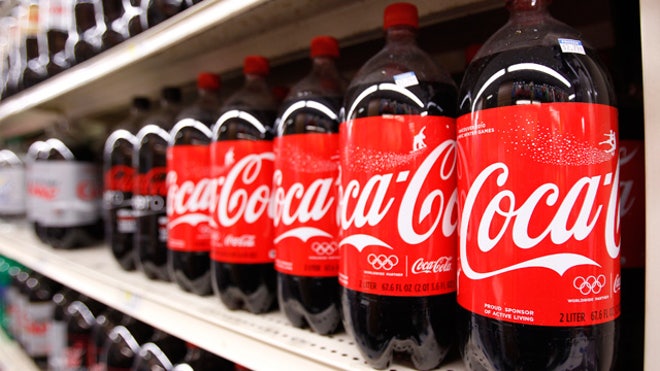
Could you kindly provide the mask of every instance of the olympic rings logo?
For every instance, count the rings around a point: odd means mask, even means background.
[[[311,245],[311,249],[318,255],[325,255],[329,256],[334,255],[334,254],[337,250],[337,246],[336,242],[316,242]]]
[[[398,257],[395,255],[390,255],[388,256],[384,254],[379,254],[379,255],[371,253],[367,258],[368,263],[375,269],[378,270],[383,269],[389,271],[397,265],[399,261]]]
[[[606,283],[606,277],[602,274],[597,277],[593,276],[584,277],[580,276],[575,277],[573,282],[573,286],[584,295],[592,294],[599,294]]]

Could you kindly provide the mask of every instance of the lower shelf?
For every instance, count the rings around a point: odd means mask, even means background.
[[[342,333],[330,336],[322,336],[305,329],[292,327],[281,312],[256,315],[242,311],[231,311],[225,308],[216,297],[201,297],[182,291],[176,284],[149,280],[141,272],[126,272],[119,267],[106,245],[74,250],[55,250],[41,243],[25,225],[1,224],[0,229],[0,253],[101,302],[124,312],[154,326],[246,367],[257,370],[289,370],[293,369],[316,370],[372,370],[362,358],[349,335]],[[445,371],[456,371],[465,370],[461,360],[454,360],[438,368]],[[388,370],[410,370],[407,366],[394,364]]]

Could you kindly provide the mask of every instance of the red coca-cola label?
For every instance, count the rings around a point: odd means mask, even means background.
[[[210,179],[210,147],[203,145],[178,145],[167,148],[167,190],[168,239],[167,244],[168,248],[179,251],[210,251],[210,238],[211,234],[209,224],[210,217],[209,208],[216,190],[216,183]]]
[[[620,145],[620,207],[621,229],[621,268],[641,268],[645,266],[645,247],[646,243],[645,222],[645,177],[644,144],[643,140],[621,140]]]
[[[167,168],[163,166],[155,167],[149,170],[145,173],[139,173],[135,175],[134,192],[137,195],[157,195],[165,197],[167,194],[167,187],[166,180]]]
[[[340,233],[340,261],[339,281],[346,288],[366,293],[393,296],[424,296],[444,294],[455,291],[456,274],[455,257],[456,250],[457,202],[455,174],[456,162],[455,119],[444,117],[405,115],[389,115],[356,119],[340,124],[340,205],[339,209]]]
[[[292,275],[324,277],[337,276],[339,265],[339,252],[336,240],[338,229],[336,210],[339,154],[338,149],[338,135],[330,133],[287,134],[274,140],[275,168],[273,179],[273,205],[274,237],[276,252],[275,268],[280,272]]]
[[[130,166],[124,165],[113,165],[105,174],[105,189],[111,191],[117,191],[129,193],[133,191],[134,173],[134,168]]]
[[[271,205],[270,205],[274,155],[272,141],[234,140],[215,141],[211,145],[211,175],[218,185],[211,206],[211,258],[217,261],[231,263],[273,263],[275,255],[272,231]]]
[[[583,326],[611,321],[619,315],[620,285],[619,248],[619,186],[617,127],[617,110],[611,106],[583,103],[549,103],[510,106],[483,110],[461,116],[457,122],[459,203],[460,207],[458,286],[457,296],[460,306],[480,315],[513,323],[548,326]]]

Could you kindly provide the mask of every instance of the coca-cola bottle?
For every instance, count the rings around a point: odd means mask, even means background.
[[[106,370],[106,366],[102,361],[101,356],[105,342],[113,328],[118,326],[124,315],[119,311],[108,306],[105,310],[96,316],[94,324],[91,331],[91,336],[87,351],[88,357],[89,371],[99,371]]]
[[[45,141],[37,140],[29,146],[26,156],[26,187],[27,191],[26,208],[26,218],[28,222],[32,227],[33,231],[40,241],[46,243],[47,240],[45,232],[46,230],[42,223],[41,219],[43,215],[42,211],[48,203],[41,202],[42,200],[43,190],[38,180],[39,176],[35,171],[34,164],[38,161],[45,160],[49,152],[49,146]]]
[[[99,53],[103,49],[102,36],[105,31],[105,25],[103,18],[102,4],[100,0],[75,0],[72,2],[73,12],[73,20],[66,46],[67,57],[71,64],[77,64],[89,59]]]
[[[217,355],[188,342],[187,344],[187,352],[182,362],[175,365],[172,369],[172,371],[187,371],[204,370],[227,371],[235,371],[234,363]]]
[[[126,371],[130,370],[135,361],[141,345],[148,341],[155,329],[141,321],[125,315],[118,325],[113,328],[108,334],[108,337],[104,343],[101,355],[101,363],[105,365],[107,371]]]
[[[23,346],[28,356],[40,367],[45,368],[48,363],[48,358],[50,347],[48,334],[53,315],[54,303],[52,300],[53,296],[61,287],[60,285],[37,272],[33,272],[30,277],[25,282],[24,291],[25,299],[23,331],[24,331],[23,342]]]
[[[100,314],[104,309],[103,305],[92,299],[83,296],[72,302],[67,308],[66,312],[67,332],[67,347],[66,351],[68,368],[73,370],[86,369],[91,365],[92,360],[88,352],[92,338],[92,330],[96,323],[96,316]]]
[[[128,115],[120,124],[113,128],[105,143],[103,164],[104,168],[104,186],[103,201],[106,239],[116,260],[124,270],[135,270],[136,258],[133,243],[136,225],[132,202],[134,182],[133,154],[137,140],[135,136],[139,128],[143,123],[149,111],[150,103],[149,99],[145,97],[135,97],[132,101],[132,105]]]
[[[170,144],[167,150],[167,181],[168,195],[167,199],[168,229],[168,265],[171,278],[183,289],[199,295],[207,295],[212,294],[210,264],[210,245],[209,208],[216,183],[210,180],[210,158],[211,126],[217,118],[220,107],[219,98],[220,81],[219,76],[211,73],[199,73],[197,81],[199,98],[193,105],[182,111],[176,124],[170,132]]]
[[[8,149],[0,150],[0,218],[8,220],[14,220],[25,215],[26,209],[26,172],[24,164],[20,157],[13,151]]]
[[[19,59],[18,47],[19,43],[19,32],[18,23],[14,15],[18,12],[16,7],[8,16],[0,18],[0,58],[2,58],[0,61],[0,100],[5,99],[9,97],[16,92],[16,82],[13,78],[18,67]]]
[[[617,94],[620,129],[619,133],[620,203],[620,220],[621,242],[620,258],[621,264],[621,302],[620,337],[616,361],[616,370],[644,370],[645,299],[646,223],[644,117],[644,101],[642,85],[641,41],[640,28],[640,9],[637,3],[625,4],[615,1],[609,1],[612,11],[616,16],[613,20],[615,42],[612,71]]]
[[[136,35],[140,33],[146,29],[142,24],[142,20],[144,17],[146,22],[145,14],[145,10],[141,5],[141,0],[123,0],[124,10],[123,20],[122,23],[126,25],[128,33],[131,37]]]
[[[185,9],[186,4],[184,0],[141,0],[144,5],[146,2],[146,11],[144,15],[145,23],[143,22],[144,29],[151,28],[158,24],[175,15]]]
[[[20,86],[20,89],[26,89],[46,79],[47,76],[45,66],[45,59],[47,56],[44,52],[44,44],[39,42],[39,34],[40,30],[39,17],[39,0],[24,0],[22,6],[26,6],[24,12],[19,20],[22,35],[21,42],[22,60],[24,61]]]
[[[149,341],[142,345],[131,368],[132,371],[172,370],[174,364],[183,360],[187,351],[186,343],[182,340],[161,330],[155,330]]]
[[[68,287],[64,287],[53,295],[52,301],[54,305],[53,309],[52,318],[48,331],[49,354],[48,355],[48,370],[65,370],[67,366],[67,310],[70,304],[80,298],[80,294],[74,290]]]
[[[18,264],[9,269],[10,283],[6,293],[6,313],[8,322],[7,326],[9,335],[18,341],[19,341],[19,332],[22,314],[21,303],[23,299],[22,290],[24,283],[29,277],[28,269]]]
[[[247,56],[244,61],[243,70],[245,77],[245,85],[227,100],[217,121],[214,126],[211,147],[211,178],[218,180],[218,186],[211,205],[211,227],[212,233],[211,246],[212,282],[214,291],[229,309],[243,308],[252,313],[266,312],[276,306],[276,274],[274,268],[274,248],[272,234],[272,221],[269,210],[270,196],[273,175],[272,128],[276,115],[277,106],[265,80],[269,72],[268,60],[260,56]]]
[[[397,3],[386,7],[384,17],[386,46],[362,66],[349,86],[344,105],[345,116],[339,130],[340,172],[339,209],[340,231],[338,242],[341,259],[338,279],[343,287],[342,302],[345,326],[354,337],[361,352],[372,367],[383,369],[392,361],[393,352],[409,353],[416,369],[432,369],[442,362],[454,341],[455,281],[455,229],[457,220],[455,178],[455,112],[456,88],[449,74],[438,67],[416,43],[418,20],[417,7],[407,3]]]
[[[48,0],[40,8],[41,13],[40,19],[43,24],[43,31],[39,36],[45,39],[42,44],[47,46],[47,52],[43,54],[47,55],[47,61],[45,65],[48,77],[54,76],[70,67],[70,62],[67,57],[65,48],[66,44],[72,24],[72,12],[73,10],[68,1],[64,0]]]
[[[101,36],[102,44],[102,49],[105,50],[117,45],[130,37],[124,15],[124,7],[123,0],[102,0],[103,17],[105,28]]]
[[[276,249],[275,267],[278,272],[278,295],[279,305],[291,323],[298,328],[308,324],[315,331],[321,334],[327,334],[337,331],[341,323],[340,289],[337,279],[339,264],[339,252],[335,238],[338,233],[336,214],[338,164],[339,156],[338,145],[339,113],[344,95],[345,84],[338,71],[334,60],[340,56],[337,40],[328,36],[319,36],[311,40],[312,69],[309,74],[292,87],[282,106],[275,128],[274,150],[275,158],[273,182],[274,230],[274,241]]]
[[[43,226],[46,242],[56,248],[71,248],[91,245],[103,239],[103,223],[101,213],[101,175],[96,152],[89,148],[88,143],[74,138],[67,120],[53,125],[50,139],[46,140],[47,145],[45,158],[36,160],[32,166],[33,174],[31,178],[39,204],[39,223]]]
[[[616,352],[621,282],[619,267],[619,149],[615,98],[609,77],[599,63],[596,51],[572,28],[552,18],[547,11],[550,0],[510,0],[505,3],[510,12],[510,20],[485,43],[467,69],[459,94],[459,117],[457,121],[458,163],[458,189],[460,210],[458,286],[459,320],[459,348],[465,363],[471,370],[611,370]]]
[[[170,277],[167,268],[167,218],[166,155],[167,147],[170,141],[169,131],[173,126],[180,109],[181,94],[179,88],[167,87],[162,90],[160,107],[146,118],[143,126],[136,135],[136,144],[133,157],[133,165],[135,177],[132,203],[135,214],[136,228],[134,235],[134,247],[137,253],[137,266],[148,278],[169,281]]]

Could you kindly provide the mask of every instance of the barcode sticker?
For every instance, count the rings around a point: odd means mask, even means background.
[[[572,53],[586,55],[585,50],[581,41],[579,40],[559,38],[558,41],[561,49],[563,53]]]

